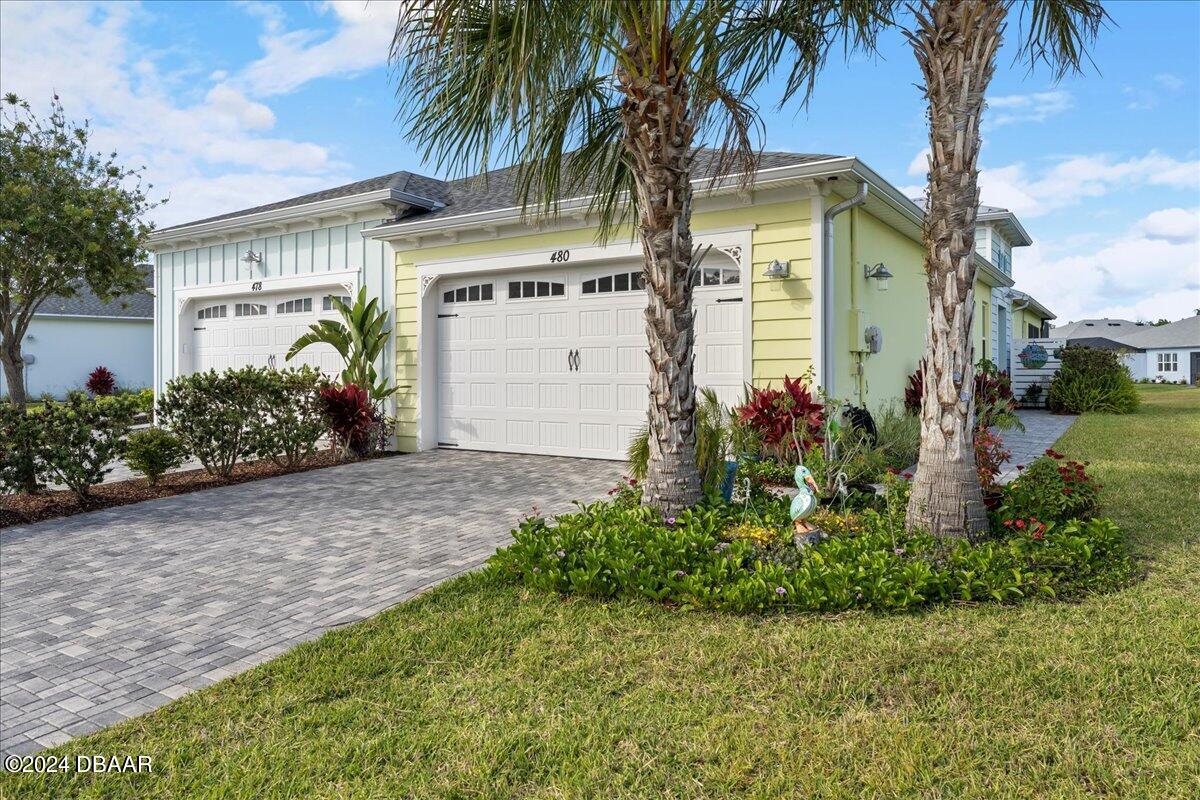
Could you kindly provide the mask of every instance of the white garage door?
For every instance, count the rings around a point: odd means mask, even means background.
[[[319,317],[338,318],[326,293],[319,292],[301,293],[292,292],[195,301],[191,311],[193,356],[190,361],[192,371],[236,369],[247,365],[280,368],[305,364],[319,368],[328,375],[338,375],[343,368],[342,358],[328,345],[311,345],[290,362],[284,360],[288,349]]]
[[[566,273],[549,271],[484,276],[438,283],[438,348],[439,444],[461,448],[624,459],[629,439],[645,424],[649,365],[644,324],[645,297],[638,266]],[[743,387],[742,288],[736,266],[705,269],[704,286],[696,287],[696,385],[715,387],[724,403],[736,402]]]

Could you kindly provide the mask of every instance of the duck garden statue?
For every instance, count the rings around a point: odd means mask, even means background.
[[[820,531],[805,520],[815,511],[818,506],[816,495],[819,494],[819,488],[808,468],[801,464],[795,468],[794,478],[799,491],[791,503],[790,514],[795,530],[795,541],[798,546],[817,543],[820,538]]]

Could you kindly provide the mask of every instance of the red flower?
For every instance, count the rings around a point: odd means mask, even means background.
[[[1014,523],[1018,529],[1023,529],[1027,526],[1024,520],[1019,519]]]
[[[1040,541],[1044,539],[1044,533],[1041,529],[1034,531],[1031,535],[1034,540]]]
[[[1063,490],[1063,494],[1066,495],[1070,495],[1073,493],[1073,489],[1069,488],[1064,488]]]

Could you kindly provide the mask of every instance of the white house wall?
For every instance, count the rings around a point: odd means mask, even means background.
[[[255,281],[347,270],[357,270],[359,285],[366,287],[369,297],[376,297],[385,311],[391,311],[394,304],[394,258],[390,246],[383,242],[362,237],[362,230],[378,225],[382,220],[375,217],[347,223],[167,251],[164,244],[156,255],[156,309],[158,345],[155,350],[156,392],[178,372],[180,327],[178,290],[243,282],[248,286]],[[391,374],[394,368],[394,348],[386,348],[381,365],[381,374]],[[249,249],[263,253],[262,263],[250,268],[240,260]]]
[[[69,390],[83,388],[90,372],[100,365],[113,372],[119,388],[139,389],[151,386],[153,381],[153,337],[151,321],[134,319],[36,315],[31,323],[22,345],[23,355],[35,356],[35,363],[26,368],[26,390],[28,395],[35,398],[47,393],[60,398]],[[7,394],[7,387],[0,372],[0,394]]]

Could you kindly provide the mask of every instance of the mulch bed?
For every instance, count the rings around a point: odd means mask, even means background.
[[[70,490],[50,490],[36,494],[0,495],[0,528],[30,523],[155,499],[270,478],[282,475],[325,468],[350,462],[336,459],[330,451],[319,451],[299,467],[288,469],[280,467],[266,459],[236,465],[229,480],[217,479],[201,468],[163,475],[156,486],[150,486],[144,478],[140,478],[103,484],[92,488],[90,500],[85,504]],[[384,458],[400,454],[384,452],[367,458]]]

